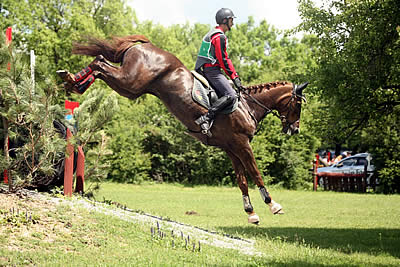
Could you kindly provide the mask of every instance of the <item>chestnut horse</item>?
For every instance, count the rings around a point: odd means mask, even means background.
[[[272,199],[265,186],[259,170],[256,164],[250,142],[255,134],[259,122],[270,113],[278,116],[282,123],[283,131],[289,135],[298,133],[302,99],[305,99],[301,92],[307,84],[299,86],[286,82],[277,82],[251,86],[242,91],[238,107],[233,113],[226,115],[218,114],[211,130],[212,138],[202,133],[200,127],[195,123],[196,119],[208,110],[193,101],[191,94],[194,83],[194,77],[177,57],[153,45],[146,37],[139,35],[133,35],[109,40],[99,40],[91,37],[86,44],[74,44],[73,53],[96,57],[83,72],[83,76],[90,74],[93,79],[87,87],[98,77],[119,94],[130,99],[134,99],[146,93],[157,96],[166,106],[170,112],[180,120],[187,128],[190,134],[205,144],[218,147],[227,153],[232,162],[238,184],[243,196],[244,209],[248,216],[248,221],[255,224],[259,223],[259,217],[255,212],[249,198],[247,181],[245,176],[246,172],[251,176],[258,187],[263,200],[269,207],[273,214],[283,214],[282,207]],[[61,75],[70,87],[77,87],[78,82],[71,73],[63,71],[65,75]],[[121,66],[115,66],[107,62],[121,63]]]

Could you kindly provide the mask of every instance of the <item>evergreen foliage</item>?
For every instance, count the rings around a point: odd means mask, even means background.
[[[117,95],[116,93],[105,89],[103,84],[103,87],[98,87],[94,86],[88,93],[81,97],[80,101],[82,104],[74,112],[74,121],[78,129],[75,135],[75,141],[85,149],[85,179],[90,179],[93,181],[99,182],[108,176],[110,164],[103,159],[112,152],[107,145],[110,138],[107,134],[104,129],[106,125],[110,124],[114,116],[119,110]]]
[[[10,47],[6,47],[4,35],[1,35],[0,44],[0,114],[2,118],[2,124],[1,135],[4,146],[4,150],[10,153],[1,153],[0,160],[0,169],[3,173],[6,168],[12,179],[12,185],[10,180],[10,186],[15,188],[47,183],[52,180],[55,175],[54,167],[62,159],[65,148],[65,141],[60,138],[53,126],[53,122],[61,112],[61,108],[56,104],[57,98],[57,91],[52,80],[42,75],[41,69],[37,73],[37,78],[39,82],[33,83],[27,58]],[[10,69],[7,68],[7,62],[11,63]],[[8,148],[8,138],[11,142]]]

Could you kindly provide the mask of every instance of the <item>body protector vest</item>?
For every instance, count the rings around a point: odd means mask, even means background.
[[[203,39],[197,58],[195,66],[195,70],[196,70],[202,67],[205,63],[215,64],[217,60],[215,57],[215,53],[212,49],[212,45],[211,41],[212,37],[216,34],[223,34],[225,33],[221,30],[217,28],[215,28],[208,32]]]

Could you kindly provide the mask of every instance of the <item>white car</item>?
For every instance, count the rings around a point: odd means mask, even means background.
[[[375,171],[375,167],[372,163],[372,156],[368,153],[361,153],[343,159],[337,163],[336,163],[331,166],[318,168],[318,173],[326,172],[327,173],[337,173],[356,174],[360,174],[364,173],[365,165],[367,165],[367,174],[368,172],[367,180],[367,184],[372,176],[374,171]]]

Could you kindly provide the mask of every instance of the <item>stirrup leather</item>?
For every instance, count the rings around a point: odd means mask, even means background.
[[[204,123],[208,122],[208,119],[206,115],[204,115],[200,116],[197,120],[196,118],[195,122],[198,126],[199,125],[203,124]]]

